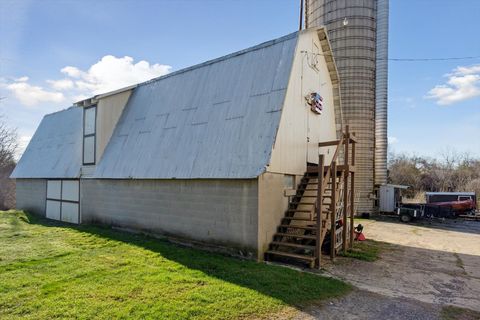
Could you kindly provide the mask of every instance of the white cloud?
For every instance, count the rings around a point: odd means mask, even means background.
[[[388,136],[388,144],[391,145],[395,144],[399,141],[397,137],[392,136]]]
[[[25,76],[15,79],[16,82],[26,82],[30,79],[28,78],[30,77]]]
[[[61,91],[62,90],[66,90],[74,88],[74,83],[72,80],[68,79],[61,79],[59,80],[47,80],[47,81],[53,89]]]
[[[438,85],[431,89],[425,98],[436,100],[437,104],[442,105],[447,105],[473,98],[479,96],[480,96],[480,65],[474,65],[472,66],[461,66],[456,68],[449,74],[445,75],[448,79],[446,84]]]
[[[92,94],[99,94],[114,90],[151,79],[169,73],[171,67],[167,65],[153,64],[143,60],[135,63],[132,57],[127,56],[120,58],[111,55],[107,55],[90,67],[87,71],[83,71],[75,67],[69,66],[65,67],[61,71],[70,77],[75,78],[74,82],[77,89],[81,91],[88,92]]]
[[[69,76],[74,78],[78,78],[81,76],[81,72],[78,68],[70,66],[66,66],[60,70],[63,74],[64,73]]]
[[[30,141],[32,137],[33,136],[25,135],[24,136],[20,136],[18,140],[18,147],[16,151],[16,155],[15,155],[17,160],[20,159],[21,156],[24,152]]]
[[[17,100],[24,105],[31,106],[44,102],[60,103],[66,100],[70,103],[76,102],[87,98],[94,95],[108,92],[164,75],[170,72],[171,66],[159,64],[151,64],[144,60],[135,63],[132,57],[126,56],[118,58],[112,55],[106,55],[86,70],[82,70],[73,66],[67,66],[59,70],[65,78],[54,80],[46,80],[51,89],[46,89],[40,86],[30,85],[28,77],[23,77],[16,79],[12,82],[0,83],[0,85],[13,93]]]
[[[22,77],[20,81],[16,81],[12,83],[5,85],[6,89],[12,92],[16,99],[17,99],[24,105],[30,107],[42,102],[53,102],[57,103],[62,102],[65,98],[63,94],[59,92],[47,91],[41,87],[32,85],[25,81],[28,81],[28,77]]]

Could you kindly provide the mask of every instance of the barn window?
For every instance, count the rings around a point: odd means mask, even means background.
[[[295,176],[293,175],[284,175],[284,189],[295,189]]]
[[[84,108],[84,119],[83,142],[83,165],[95,165],[96,149],[95,147],[96,143],[96,105]]]
[[[80,223],[79,202],[79,180],[47,180],[47,187],[46,210],[46,217],[51,219],[73,223]]]

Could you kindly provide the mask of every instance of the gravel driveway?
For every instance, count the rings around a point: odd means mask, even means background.
[[[335,264],[328,263],[325,267],[327,274],[353,284],[359,289],[344,297],[328,302],[323,305],[308,307],[296,319],[439,319],[441,307],[449,305],[480,311],[480,222],[471,221],[449,220],[442,222],[420,222],[409,224],[400,223],[397,219],[383,217],[377,220],[360,220],[356,222],[364,225],[364,233],[368,239],[389,243],[388,249],[384,250],[377,261],[369,262],[352,259],[338,258]]]

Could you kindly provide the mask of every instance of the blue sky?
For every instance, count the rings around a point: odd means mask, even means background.
[[[0,110],[18,130],[23,146],[30,139],[44,114],[65,108],[77,99],[110,89],[114,86],[141,80],[198,63],[293,32],[298,28],[298,0],[233,0],[107,1],[48,1],[0,0]],[[412,154],[435,156],[449,148],[480,155],[480,59],[426,62],[389,62],[389,133],[392,151]],[[390,0],[390,25],[389,54],[391,58],[426,58],[472,56],[480,56],[480,42],[478,34],[480,17],[480,0]]]

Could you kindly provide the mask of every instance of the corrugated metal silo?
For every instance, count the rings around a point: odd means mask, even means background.
[[[329,36],[340,77],[343,120],[357,135],[359,142],[357,146],[356,167],[356,187],[358,191],[359,201],[357,207],[358,212],[371,212],[374,208],[374,203],[370,195],[374,193],[375,184],[386,184],[387,169],[386,165],[387,155],[387,94],[388,50],[388,0],[306,0],[306,27],[326,26]]]

